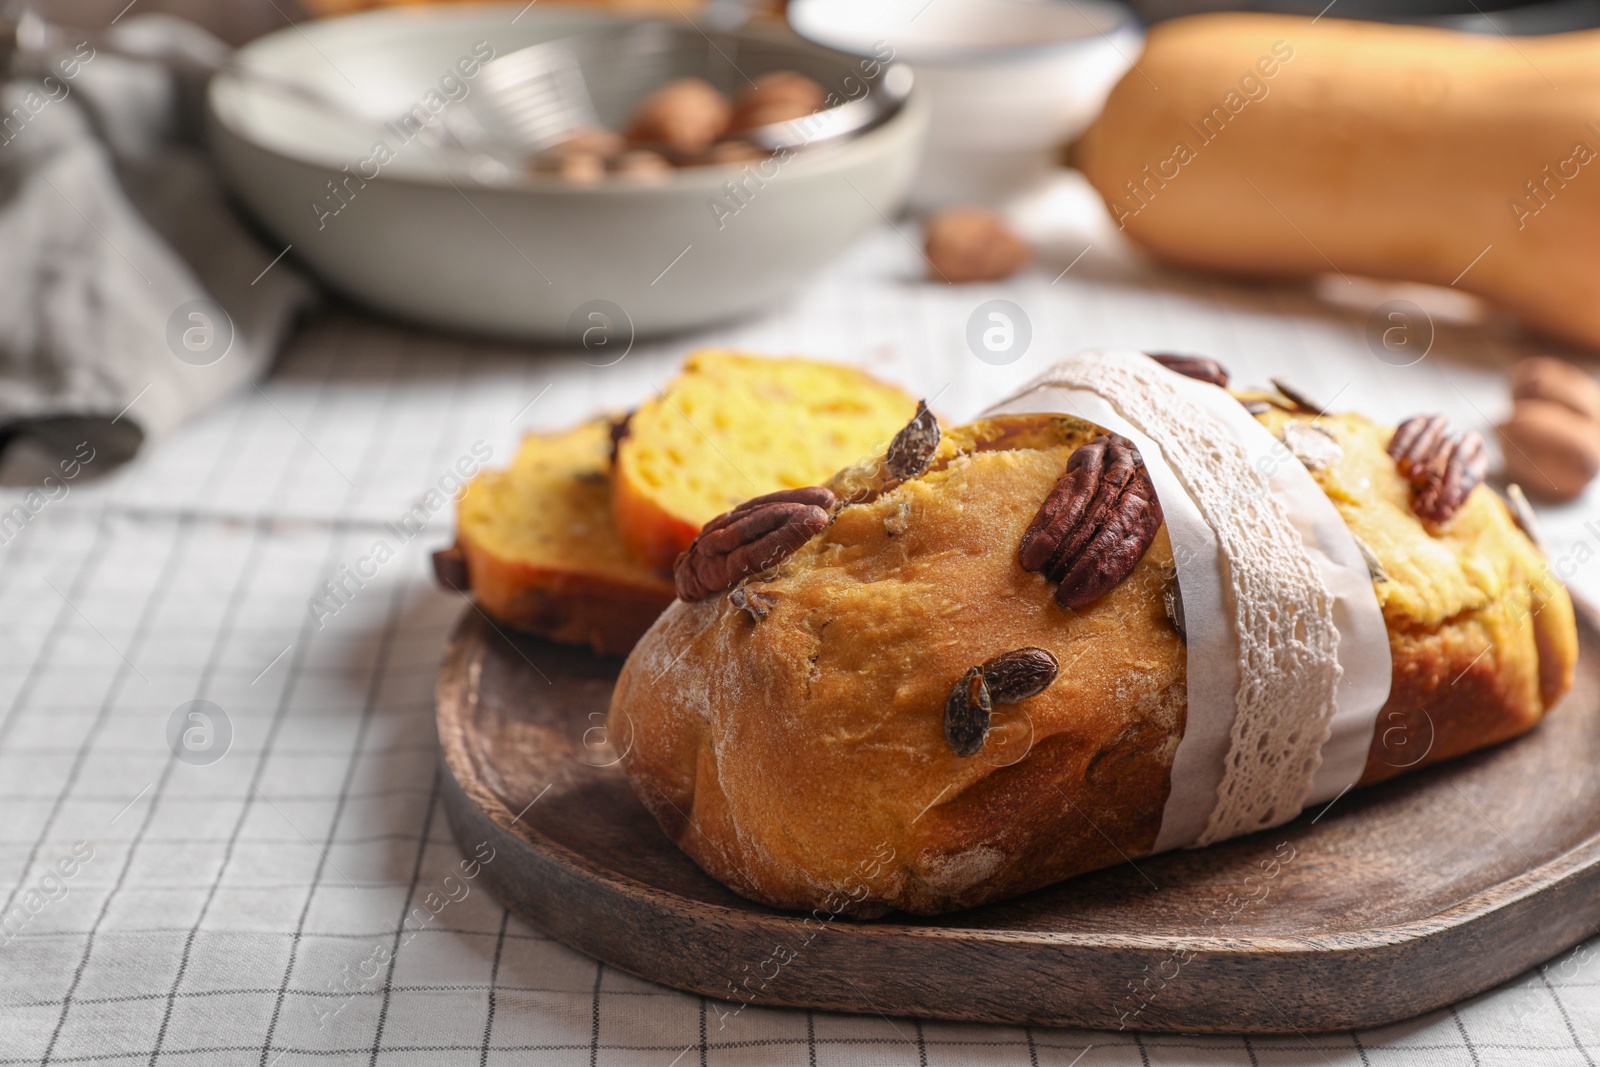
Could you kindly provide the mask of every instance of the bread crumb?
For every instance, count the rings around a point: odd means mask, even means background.
[[[886,535],[891,538],[903,533],[909,528],[911,511],[909,503],[904,501],[899,501],[893,512],[885,518],[883,523]]]

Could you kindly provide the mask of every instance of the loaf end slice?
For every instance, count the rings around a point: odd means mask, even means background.
[[[669,577],[636,561],[626,550],[611,515],[611,418],[598,418],[565,432],[528,435],[508,468],[480,473],[457,503],[457,542],[438,563],[445,584],[465,585],[485,612],[501,622],[560,642],[588,645],[603,654],[625,655],[674,597]]]

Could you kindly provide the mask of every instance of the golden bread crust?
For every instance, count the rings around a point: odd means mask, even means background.
[[[708,872],[746,896],[774,906],[878,914],[894,907],[927,915],[997,900],[1148,852],[1155,842],[1186,710],[1185,649],[1164,608],[1172,555],[1164,528],[1132,574],[1097,603],[1070,613],[1056,607],[1049,582],[1016,563],[1018,540],[1074,449],[1099,431],[1072,418],[1012,416],[948,432],[930,472],[840,511],[831,527],[763,577],[772,611],[758,622],[723,596],[670,607],[628,658],[610,711],[613,737],[628,737],[625,765],[640,797],[672,838]],[[1390,575],[1377,587],[1394,651],[1393,695],[1379,716],[1364,781],[1373,781],[1512,736],[1534,725],[1569,683],[1577,649],[1571,603],[1497,497],[1480,487],[1445,529],[1429,531],[1409,512],[1409,489],[1384,451],[1390,432],[1355,415],[1323,419],[1344,456],[1316,475],[1356,535],[1369,544]],[[1055,684],[1023,704],[996,706],[991,736],[979,755],[958,759],[942,737],[944,699],[969,666],[1025,645],[1047,649],[1062,666]],[[1275,432],[1293,415],[1274,411],[1262,419]],[[844,471],[835,490],[863,477]]]
[[[464,535],[456,543],[466,556],[474,599],[489,615],[508,625],[562,643],[589,646],[604,655],[626,656],[674,597],[670,583],[656,577],[632,582],[582,570],[577,560],[565,566],[543,567],[501,557]]]

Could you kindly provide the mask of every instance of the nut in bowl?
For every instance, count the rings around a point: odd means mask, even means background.
[[[366,304],[429,326],[579,345],[585,335],[568,327],[577,308],[598,300],[622,311],[617,328],[636,335],[669,333],[747,314],[781,300],[904,199],[926,126],[925,106],[892,56],[852,57],[758,28],[711,34],[714,49],[694,26],[629,19],[601,11],[537,7],[513,21],[514,5],[371,12],[285,30],[251,43],[209,90],[210,130],[225,176],[252,214],[328,283]],[[650,128],[640,108],[651,95],[685,78],[701,84],[691,95],[712,109],[689,133]],[[539,59],[539,77],[566,85],[577,70],[583,89],[530,116],[503,106],[532,98],[527,63],[496,65],[553,42],[572,42]],[[790,119],[820,89],[824,109]]]

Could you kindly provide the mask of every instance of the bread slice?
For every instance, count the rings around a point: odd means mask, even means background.
[[[484,472],[474,479],[457,504],[457,539],[454,547],[436,555],[435,565],[442,582],[470,591],[484,611],[502,622],[563,642],[589,645],[602,654],[626,654],[674,596],[671,578],[636,561],[626,550],[611,517],[611,418],[597,418],[565,432],[527,435],[508,469]]]
[[[670,567],[704,523],[750,498],[779,490],[821,484],[843,467],[884,452],[889,441],[916,414],[916,401],[904,391],[876,380],[854,368],[800,359],[771,359],[706,348],[689,355],[681,375],[634,413],[618,446],[611,507],[625,544],[638,560],[651,566]]]

